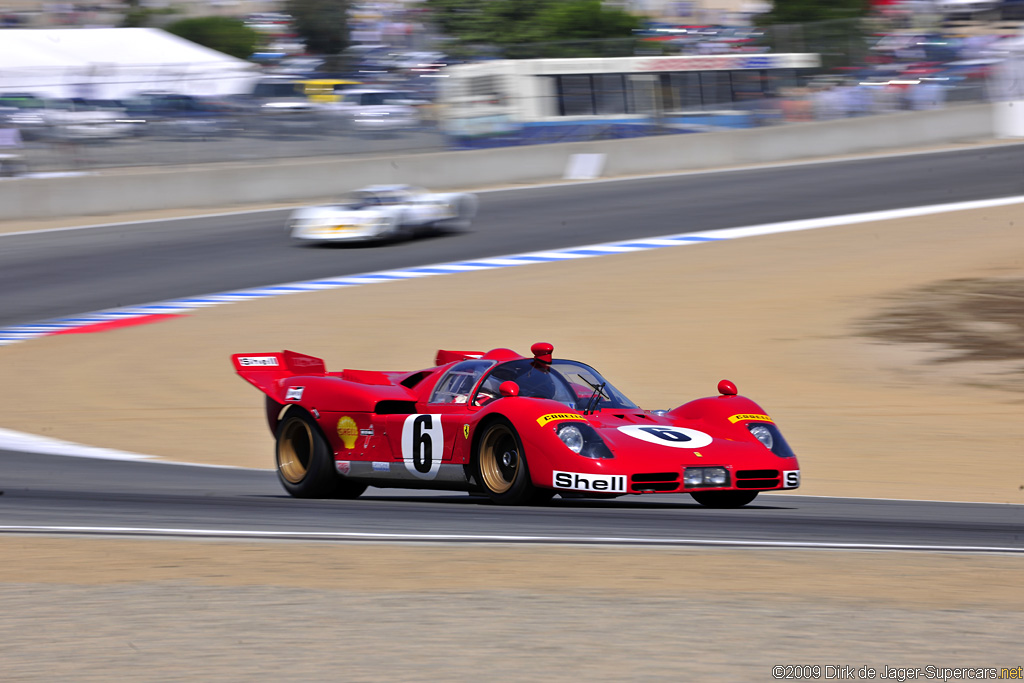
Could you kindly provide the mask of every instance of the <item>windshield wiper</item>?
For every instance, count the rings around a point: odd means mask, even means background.
[[[593,392],[583,412],[585,415],[592,413],[601,397],[610,398],[604,393],[605,382],[598,384],[594,384],[590,382],[580,374],[576,375],[593,390]]]

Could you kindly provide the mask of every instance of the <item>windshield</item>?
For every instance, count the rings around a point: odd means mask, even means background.
[[[257,98],[292,98],[300,96],[295,83],[290,82],[265,82],[257,83],[253,92],[253,96]]]
[[[379,106],[387,104],[394,98],[394,93],[376,92],[356,94],[351,99],[355,104],[359,104],[363,106]]]
[[[637,406],[606,381],[603,377],[592,368],[576,361],[556,360],[550,365],[529,359],[521,359],[502,364],[494,368],[481,385],[474,399],[474,405],[481,405],[500,396],[499,387],[504,381],[514,381],[519,387],[519,396],[554,400],[580,411],[591,411],[608,408],[615,409],[637,409]]]
[[[585,364],[574,361],[555,359],[552,365],[554,369],[567,379],[577,399],[577,409],[585,411],[588,407],[591,411],[601,409],[639,409],[636,405],[600,375],[596,370]]]
[[[339,204],[355,209],[379,206],[399,204],[408,201],[408,193],[397,191],[380,191],[358,190],[342,197]]]

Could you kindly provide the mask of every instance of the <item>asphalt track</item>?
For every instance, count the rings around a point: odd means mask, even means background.
[[[285,212],[276,211],[0,237],[0,325],[11,325],[107,308],[269,284],[665,234],[1024,194],[1024,147],[1015,145],[945,153],[487,193],[473,232],[439,235],[389,247],[309,248],[290,245],[282,227]],[[761,545],[1009,551],[1024,552],[1024,506],[812,498],[788,494],[764,496],[742,510],[719,511],[700,508],[686,496],[632,497],[611,501],[556,500],[545,508],[501,508],[464,494],[430,495],[372,489],[358,501],[303,501],[286,497],[271,472],[97,460],[0,451],[0,531],[9,533],[202,534],[224,538],[260,535],[309,540],[401,540],[747,544]]]
[[[544,507],[500,507],[481,497],[372,488],[355,501],[298,500],[286,496],[272,471],[193,467],[170,464],[112,461],[0,452],[3,494],[0,498],[0,533],[37,533],[41,531],[114,536],[136,535],[319,541],[503,542],[672,545],[725,545],[967,551],[1024,553],[1024,506],[800,497],[789,494],[763,495],[743,510],[702,509],[688,495],[635,497],[606,501],[556,499]]]
[[[64,231],[0,236],[0,327],[99,310],[264,285],[660,235],[1024,194],[1024,145],[1002,145],[962,151],[648,179],[569,185],[484,194],[472,232],[443,234],[387,246],[300,247],[291,244],[284,230],[285,210]]]

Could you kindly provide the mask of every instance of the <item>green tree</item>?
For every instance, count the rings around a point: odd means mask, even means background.
[[[506,47],[533,44],[546,44],[545,54],[555,56],[551,48],[568,41],[599,40],[614,38],[631,38],[633,29],[640,25],[641,19],[616,8],[607,8],[598,0],[426,0],[426,4],[432,11],[433,21],[440,31],[452,39],[455,52],[468,45],[486,45]],[[563,49],[565,53],[578,51],[578,47],[573,50]],[[530,52],[519,50],[523,55]]]
[[[349,0],[286,0],[285,11],[293,17],[293,27],[300,38],[305,41],[307,51],[314,54],[327,55],[337,55],[349,45],[348,16]]]
[[[432,22],[438,29],[443,34],[461,39],[473,40],[470,36],[483,32],[484,17],[491,0],[426,0],[426,4],[431,11]]]
[[[147,27],[162,23],[166,24],[166,20],[161,21],[161,17],[168,15],[176,14],[178,10],[172,7],[165,7],[157,8],[140,6],[140,0],[127,0],[120,26],[125,27]]]
[[[842,66],[848,66],[863,62],[867,49],[865,20],[871,12],[871,0],[830,0],[826,3],[819,0],[775,0],[772,11],[758,16],[757,23],[766,29],[767,43],[777,52],[808,52],[821,54],[823,66],[826,70]]]
[[[826,1],[818,0],[774,0],[773,9],[768,13],[759,15],[758,23],[762,25],[779,24],[792,24],[825,21],[839,19],[851,19],[865,17],[871,9],[870,0],[830,0]]]
[[[641,24],[641,19],[618,8],[605,8],[599,0],[574,0],[569,2],[550,3],[537,17],[537,21],[547,34],[547,40],[576,40],[630,37]]]
[[[243,21],[226,17],[199,17],[176,21],[165,28],[168,32],[196,43],[241,59],[247,59],[253,54],[261,38],[256,31],[244,25]]]

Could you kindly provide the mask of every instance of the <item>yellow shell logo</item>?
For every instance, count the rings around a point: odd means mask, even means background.
[[[338,420],[337,427],[337,432],[342,441],[345,449],[353,449],[359,434],[356,422],[350,416],[343,416]]]

